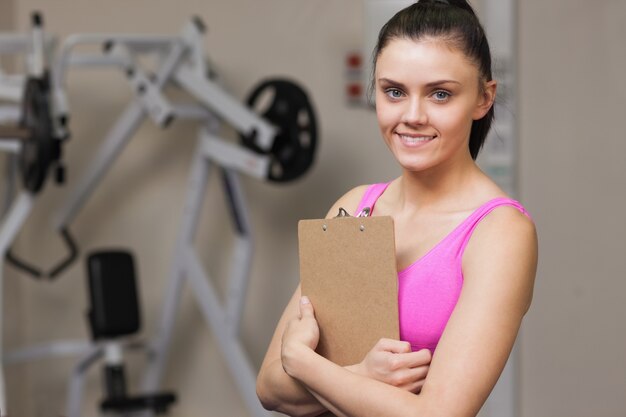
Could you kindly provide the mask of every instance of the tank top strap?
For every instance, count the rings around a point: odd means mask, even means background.
[[[511,206],[519,210],[523,214],[532,220],[531,216],[521,204],[517,201],[509,198],[500,197],[491,200],[481,206],[477,209],[460,225],[453,232],[455,239],[460,239],[459,254],[462,255],[476,226],[489,214],[496,208],[502,206]]]
[[[364,208],[369,207],[370,209],[370,213],[373,212],[375,204],[378,199],[384,192],[390,184],[391,182],[386,183],[378,183],[369,185],[366,190],[358,206],[356,211],[353,215],[357,215],[362,212]]]

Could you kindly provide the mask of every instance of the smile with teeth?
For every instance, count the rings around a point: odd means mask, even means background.
[[[397,134],[403,142],[412,145],[410,144],[415,144],[428,142],[436,138],[434,137],[436,136],[414,136],[406,135],[399,133],[397,133]]]

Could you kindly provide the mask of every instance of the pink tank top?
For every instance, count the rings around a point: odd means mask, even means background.
[[[529,217],[528,213],[519,202],[506,198],[496,198],[484,204],[476,210],[428,252],[412,264],[398,273],[398,296],[400,340],[409,341],[414,351],[426,348],[434,352],[459,297],[463,283],[462,260],[464,251],[474,229],[483,218],[497,207],[504,205],[513,206]],[[355,213],[359,213],[368,206],[373,214],[376,202],[386,189],[390,183],[369,185]]]

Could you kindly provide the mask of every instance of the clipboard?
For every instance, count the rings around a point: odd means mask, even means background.
[[[316,352],[337,364],[343,366],[359,363],[381,337],[399,339],[397,271],[393,220],[390,216],[358,217],[350,216],[341,208],[340,215],[332,219],[301,220],[298,225],[301,291],[311,300],[320,329],[320,339]],[[370,214],[368,208],[364,214]]]

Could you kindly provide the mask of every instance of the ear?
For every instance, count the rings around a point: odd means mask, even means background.
[[[476,107],[473,116],[473,120],[478,120],[484,117],[493,105],[495,100],[497,87],[497,81],[492,80],[484,83],[480,92]]]

